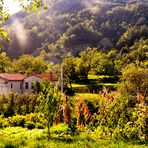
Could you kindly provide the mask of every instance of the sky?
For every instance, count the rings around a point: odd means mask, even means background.
[[[12,0],[4,0],[4,11],[5,11],[12,15],[13,14],[14,14],[20,11],[22,8],[20,5],[19,0],[14,0],[16,1]],[[26,5],[27,1],[28,0],[24,0],[24,4]]]
[[[12,27],[14,32],[15,32],[17,38],[19,43],[20,47],[22,47],[22,48],[28,44],[29,44],[28,35],[25,30],[24,26],[23,25],[17,18],[13,17]],[[20,4],[19,0],[3,0],[4,4],[3,3],[4,11],[10,14],[11,15],[12,15],[18,12],[22,9],[21,2]],[[26,0],[23,0],[23,5],[26,6],[30,3]]]

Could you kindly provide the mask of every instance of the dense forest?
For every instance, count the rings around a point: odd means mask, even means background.
[[[148,12],[147,0],[94,0],[90,2],[83,0],[67,1],[69,0],[55,0],[45,5],[47,6],[46,10],[42,9],[36,12],[25,13],[21,12],[10,17],[8,21],[4,24],[8,29],[7,29],[12,39],[11,43],[8,44],[3,41],[4,48],[1,52],[5,51],[10,58],[15,58],[23,54],[28,54],[39,55],[41,51],[45,51],[46,53],[50,53],[48,59],[58,63],[61,55],[71,55],[78,56],[78,54],[86,49],[86,47],[94,47],[107,51],[114,49],[119,53],[125,53],[129,52],[130,48],[134,43],[136,41],[142,38],[144,41],[148,36]]]

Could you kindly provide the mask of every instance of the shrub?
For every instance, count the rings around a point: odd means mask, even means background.
[[[67,127],[69,126],[63,123],[60,124],[56,125],[55,125],[51,127],[51,133],[60,134],[67,134],[68,133],[68,129],[70,129]]]
[[[136,96],[137,93],[139,93],[143,95],[144,96],[148,96],[148,90],[147,92],[148,84],[148,69],[142,68],[134,64],[130,64],[128,65],[123,69],[121,78],[121,82],[123,82],[119,85],[118,89],[120,93],[121,92],[123,94],[127,94],[125,93],[132,95],[132,96]]]
[[[9,127],[15,126],[13,127],[19,126],[23,127],[27,124],[25,123],[29,124],[26,122],[31,122],[35,124],[37,128],[44,129],[46,124],[46,121],[43,114],[39,113],[38,114],[36,113],[37,114],[30,113],[32,114],[28,114],[24,116],[22,115],[18,115],[6,118],[5,118],[2,116],[0,116],[0,128],[6,127],[11,126]]]
[[[129,140],[142,141],[146,140],[146,107],[144,103],[144,98],[142,97],[136,98],[140,100],[140,101],[135,104],[135,105],[131,107],[130,96],[121,96],[120,94],[116,94],[113,98],[111,94],[107,93],[104,92],[104,94],[101,94],[99,98],[98,107],[99,107],[97,119],[98,119],[98,128],[94,130],[94,132],[93,137],[95,134],[99,138],[107,139],[106,138],[117,140]]]
[[[76,123],[72,122],[69,124],[68,125],[68,130],[69,134],[74,136],[74,135],[78,134],[77,127],[76,128]]]
[[[17,116],[8,117],[10,127],[11,126],[20,126],[24,127],[25,121],[25,116],[19,115],[15,115]]]
[[[20,94],[12,93],[12,94],[0,96],[0,115],[4,115],[4,117],[7,117],[12,116],[16,114],[24,115],[27,114],[36,112],[40,112],[39,111],[40,102],[37,102],[37,97],[36,95],[24,94]]]
[[[36,128],[41,129],[45,129],[45,125],[42,123],[36,123]]]
[[[35,123],[31,121],[27,121],[25,124],[25,128],[26,127],[29,129],[34,129],[35,127]]]

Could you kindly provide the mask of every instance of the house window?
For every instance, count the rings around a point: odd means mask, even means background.
[[[22,82],[20,85],[20,89],[22,89]]]
[[[28,82],[26,82],[25,85],[25,89],[28,89],[29,85],[28,87]]]
[[[11,82],[11,88],[13,88],[13,84]]]

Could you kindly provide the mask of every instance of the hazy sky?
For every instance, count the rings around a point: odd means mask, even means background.
[[[20,0],[14,0],[16,1],[12,0],[4,0],[4,7],[5,11],[6,11],[11,14],[12,14],[16,13],[22,9],[19,2],[18,1]],[[27,3],[27,0],[24,0],[24,5],[28,4]]]

